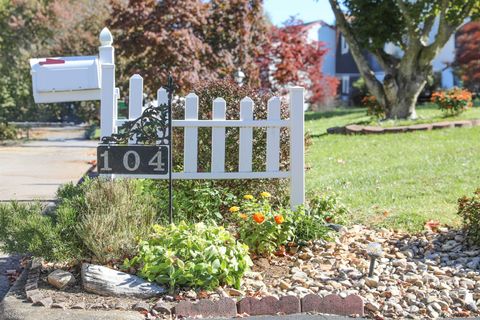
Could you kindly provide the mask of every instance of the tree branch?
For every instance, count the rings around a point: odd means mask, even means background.
[[[374,73],[363,54],[361,47],[355,37],[343,13],[337,0],[329,0],[332,9],[335,15],[337,26],[349,44],[350,50],[359,70],[360,73],[365,80],[367,87],[382,105],[386,105],[385,97],[385,93],[381,82],[377,80]]]
[[[417,35],[416,24],[411,17],[408,12],[408,9],[403,1],[404,0],[396,0],[396,2],[398,6],[403,17],[406,21],[407,28],[412,38],[416,36]]]
[[[456,29],[460,26],[464,19],[459,19],[459,24],[458,22],[454,25],[450,25],[447,20],[446,13],[449,1],[450,0],[442,0],[441,7],[441,11],[439,19],[439,24],[437,34],[434,41],[429,45],[424,47],[420,54],[420,60],[421,64],[432,61],[438,53],[444,46],[448,41]]]

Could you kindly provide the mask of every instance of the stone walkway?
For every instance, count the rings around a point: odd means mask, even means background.
[[[5,294],[9,291],[10,286],[6,272],[8,270],[16,269],[18,270],[20,258],[20,256],[9,256],[4,254],[0,252],[0,301],[4,299]]]

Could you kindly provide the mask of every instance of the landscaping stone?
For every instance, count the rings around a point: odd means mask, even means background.
[[[60,303],[53,303],[51,306],[51,308],[56,309],[64,309],[62,310],[66,309],[66,304],[62,302]]]
[[[49,284],[50,284],[56,288],[61,290],[75,282],[75,278],[72,273],[59,269],[57,269],[49,274],[47,279]]]
[[[347,135],[348,134],[357,134],[362,133],[364,127],[359,125],[349,125],[345,127]]]
[[[81,302],[77,303],[71,307],[71,309],[84,310],[86,309],[86,304],[84,302]]]
[[[175,306],[174,311],[176,317],[204,317],[235,317],[237,313],[237,309],[234,300],[227,298],[223,298],[218,301],[214,302],[207,299],[203,299],[195,303],[188,301],[181,301]]]
[[[165,315],[171,315],[172,311],[172,306],[164,302],[160,301],[154,305],[152,309],[156,311],[157,313]]]
[[[355,315],[364,316],[364,306],[362,298],[358,296],[354,295],[350,295],[345,298],[341,298],[340,296],[336,295],[328,295],[323,298],[317,295],[310,294],[302,298],[302,312],[314,312],[332,314],[349,316],[350,315]]]
[[[150,310],[150,305],[144,302],[138,302],[140,303],[136,303],[132,308],[133,310],[141,312],[149,312]]]
[[[432,124],[420,124],[416,125],[411,125],[407,127],[407,130],[408,132],[413,131],[427,131],[432,130],[433,127]]]
[[[472,127],[472,122],[468,120],[460,120],[458,121],[454,121],[454,126],[457,127]]]
[[[301,312],[300,300],[294,296],[284,296],[280,298],[280,300],[272,296],[268,296],[261,299],[257,299],[252,297],[247,297],[238,302],[238,314],[247,314],[252,316],[257,315],[274,315],[279,313],[282,314],[293,314]]]
[[[365,126],[362,131],[363,133],[368,134],[380,134],[384,133],[384,129],[383,127],[375,126]]]
[[[146,281],[136,276],[102,266],[83,263],[81,273],[83,287],[87,291],[101,295],[112,296],[118,296],[142,298],[150,298],[161,295],[167,291],[164,287]]]
[[[407,127],[388,127],[384,128],[384,133],[402,133],[407,131]]]
[[[41,306],[49,308],[53,303],[53,302],[52,298],[48,297],[45,297],[40,300],[33,303],[33,305],[37,306]]]
[[[455,124],[452,122],[439,122],[437,123],[433,123],[432,126],[433,129],[442,129],[451,128],[455,127]]]

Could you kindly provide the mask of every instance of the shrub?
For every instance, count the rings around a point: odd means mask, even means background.
[[[212,289],[224,284],[240,288],[243,273],[248,270],[252,263],[248,255],[248,246],[238,243],[232,235],[222,227],[200,223],[196,224],[188,224],[182,221],[178,226],[174,225],[163,227],[159,225],[154,226],[154,233],[148,240],[140,242],[140,249],[138,255],[131,260],[126,259],[124,264],[125,268],[140,267],[138,275],[152,281],[162,284],[169,285],[171,290],[179,286],[185,286],[208,289]]]
[[[362,99],[362,103],[366,108],[367,106],[367,115],[372,116],[378,119],[382,119],[386,117],[385,111],[383,107],[378,102],[375,96],[371,95],[367,95]]]
[[[17,129],[13,126],[3,122],[0,122],[0,141],[5,140],[13,140],[17,138]]]
[[[68,185],[59,192],[59,205],[56,211],[56,220],[62,228],[63,236],[76,244],[83,253],[83,257],[103,263],[134,254],[138,239],[145,237],[154,221],[157,213],[153,196],[150,188],[145,188],[146,181],[126,180],[120,180],[110,181],[98,179],[88,180],[82,185],[78,186]]]
[[[65,242],[61,235],[61,227],[55,224],[51,216],[42,214],[44,207],[38,203],[32,204],[25,204],[14,202],[0,205],[0,242],[2,250],[7,253],[27,253],[36,256],[40,256],[53,261],[63,260],[70,256],[68,243]]]
[[[437,91],[432,94],[431,101],[437,104],[438,108],[443,111],[447,115],[456,115],[461,113],[469,108],[473,107],[472,97],[472,93],[465,89],[455,88],[445,91]]]
[[[475,191],[473,197],[469,198],[465,196],[458,200],[458,214],[462,217],[463,221],[463,225],[467,232],[470,239],[475,243],[480,244],[480,188]]]
[[[233,205],[229,210],[237,224],[238,228],[238,236],[239,240],[248,245],[252,253],[264,255],[270,255],[282,245],[287,243],[294,235],[292,225],[293,213],[289,210],[281,208],[274,211],[269,201],[270,193],[266,192],[262,192],[258,200],[251,194],[245,195],[239,207]]]

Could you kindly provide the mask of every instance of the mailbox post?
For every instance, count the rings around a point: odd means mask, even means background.
[[[117,98],[115,87],[115,69],[114,58],[113,37],[109,30],[105,27],[100,34],[100,41],[101,45],[99,48],[99,54],[101,69],[101,95],[100,99],[101,103],[100,116],[101,122],[100,126],[101,132],[101,138],[109,136],[114,132],[115,125],[114,122],[117,117]]]

